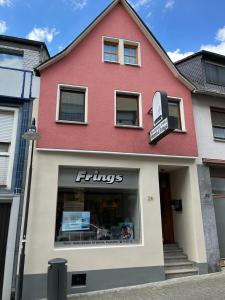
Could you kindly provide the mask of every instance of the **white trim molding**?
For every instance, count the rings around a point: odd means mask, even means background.
[[[59,123],[78,124],[78,125],[87,124],[88,120],[88,86],[74,85],[60,83],[57,87],[57,91],[56,108],[56,122]],[[76,90],[80,90],[85,92],[85,98],[84,111],[85,109],[84,118],[84,122],[73,121],[63,120],[59,120],[60,101],[60,92],[61,88],[67,88],[76,91]]]
[[[94,154],[101,155],[110,155],[121,156],[140,157],[157,158],[174,159],[178,159],[195,160],[199,158],[196,156],[187,156],[169,155],[151,154],[143,153],[139,153],[119,152],[103,151],[83,150],[73,150],[67,149],[49,148],[37,148],[34,150],[42,152],[51,152],[70,153],[87,154],[96,155]]]

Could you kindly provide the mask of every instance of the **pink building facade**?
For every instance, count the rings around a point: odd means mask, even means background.
[[[41,79],[40,99],[37,116],[38,130],[41,137],[37,143],[35,152],[28,231],[27,259],[25,269],[24,299],[40,299],[46,297],[46,284],[48,260],[59,256],[68,260],[68,294],[133,285],[170,278],[171,274],[175,276],[205,273],[207,268],[196,165],[197,151],[191,99],[191,93],[194,87],[179,73],[155,38],[127,2],[116,0],[73,42],[64,50],[37,68]],[[165,91],[167,95],[169,115],[176,119],[175,130],[155,144],[150,143],[149,133],[153,126],[152,100],[156,91]],[[174,262],[167,257],[171,247],[178,247],[188,268],[186,272],[178,270],[174,272],[167,267]],[[30,285],[35,287],[31,292]]]

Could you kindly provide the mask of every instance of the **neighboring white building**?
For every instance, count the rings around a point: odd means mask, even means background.
[[[225,56],[220,55],[206,51],[201,51],[176,63],[176,65],[183,75],[197,87],[193,94],[193,103],[198,149],[200,158],[198,167],[199,183],[201,195],[201,201],[208,262],[211,270],[209,271],[214,271],[218,269],[218,265],[219,259],[225,257],[225,237],[224,233],[225,229],[225,135]]]
[[[22,219],[24,192],[26,177],[26,168],[28,156],[28,143],[22,138],[22,134],[26,131],[31,122],[32,112],[34,99],[38,97],[39,93],[39,78],[34,75],[33,68],[42,62],[46,60],[49,56],[46,46],[43,42],[32,41],[25,39],[0,35],[0,299],[9,300],[15,289],[16,269],[20,235],[20,230]]]

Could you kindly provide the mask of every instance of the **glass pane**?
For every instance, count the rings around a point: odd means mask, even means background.
[[[124,60],[125,64],[136,64],[136,57],[126,56],[124,56]]]
[[[218,81],[218,74],[217,69],[215,65],[206,63],[205,65],[206,75],[206,81],[209,83],[217,83]]]
[[[130,125],[139,126],[138,115],[138,96],[131,96],[121,95],[117,95],[117,104],[116,110],[117,108],[117,124],[120,125]]]
[[[124,54],[127,56],[131,56],[136,57],[136,48],[132,48],[126,47],[124,49]]]
[[[211,111],[212,123],[214,126],[218,126],[225,127],[225,113],[221,112],[213,111]]]
[[[113,62],[117,62],[117,55],[106,53],[104,55],[104,60],[107,61]]]
[[[9,151],[10,143],[4,143],[0,142],[0,154],[1,152],[8,153]]]
[[[97,189],[85,188],[81,190],[77,189],[61,190],[58,191],[58,199],[56,225],[56,233],[55,238],[56,242],[73,242],[73,244],[107,243],[131,243],[139,240],[139,224],[138,201],[137,192],[136,190],[106,189]]]
[[[224,194],[225,196],[225,178],[219,178],[213,177],[211,178],[212,190],[214,194]]]
[[[60,120],[75,121],[80,122],[84,122],[85,102],[85,92],[83,91],[61,90],[60,105],[59,121]]]
[[[116,54],[117,52],[117,45],[107,44],[105,44],[104,48],[104,52]]]
[[[6,67],[17,68],[22,69],[23,67],[23,56],[21,55],[12,54],[4,53],[0,52],[0,66]]]
[[[175,117],[176,119],[176,129],[181,129],[180,111],[180,106],[179,102],[171,101],[169,101],[168,104],[169,112],[169,116]]]
[[[220,85],[225,85],[225,68],[223,67],[218,66],[218,81]]]
[[[225,139],[225,128],[215,127],[213,127],[213,134],[215,138],[221,139]]]

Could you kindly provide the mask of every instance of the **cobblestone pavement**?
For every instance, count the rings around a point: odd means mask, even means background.
[[[211,274],[198,276],[194,276],[177,279],[173,279],[165,281],[158,283],[152,283],[134,287],[117,289],[109,291],[90,293],[76,296],[68,299],[73,300],[142,300],[181,300],[185,299],[198,300],[225,300],[225,272],[221,273]]]

